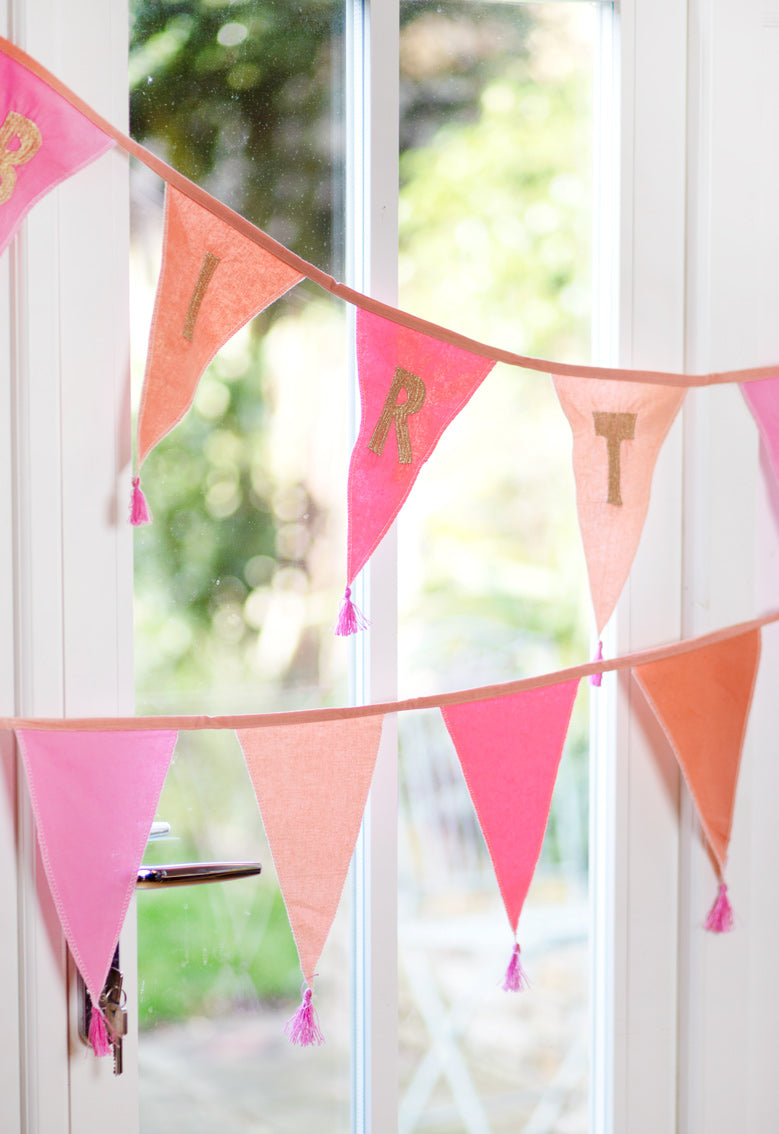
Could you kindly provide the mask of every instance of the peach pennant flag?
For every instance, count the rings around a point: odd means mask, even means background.
[[[97,158],[114,144],[112,139],[45,82],[17,61],[0,51],[0,252],[7,246],[25,215],[39,199],[61,182]]]
[[[89,992],[93,1006],[89,1037],[96,1054],[108,1054],[108,1039],[99,1001],[126,915],[177,736],[176,730],[58,731],[18,729],[17,736],[28,779],[41,856],[52,896],[72,955]]]
[[[347,589],[335,633],[345,636],[365,626],[350,597],[350,586],[389,529],[441,436],[495,365],[493,361],[361,309],[357,313],[357,360],[361,399],[361,425],[351,459],[348,480],[348,532]]]
[[[760,631],[756,629],[708,646],[632,668],[634,676],[665,733],[677,759],[694,802],[711,856],[716,866],[720,884],[719,894],[706,922],[706,927],[719,932],[732,928],[732,912],[728,901],[724,875],[729,844],[740,761],[760,656]]]
[[[608,622],[627,578],[641,537],[649,503],[653,473],[661,446],[684,400],[687,389],[614,380],[585,380],[552,375],[556,393],[573,432],[573,462],[579,520],[598,634]]]
[[[578,688],[578,679],[502,697],[443,707],[441,713],[453,741],[489,852],[516,943],[503,986],[507,990],[521,990],[527,983],[519,961],[518,920],[539,858],[550,809],[552,794]]]
[[[307,987],[300,1007],[286,1028],[292,1042],[305,1046],[323,1042],[311,1000],[316,967],[340,900],[363,815],[377,757],[384,717],[372,716],[332,721],[236,730],[257,799]]]
[[[148,523],[148,511],[140,487],[139,470],[148,453],[185,415],[193,401],[200,377],[217,352],[242,326],[304,278],[301,274],[238,232],[235,228],[169,184],[167,188],[162,264],[156,299],[137,426],[136,476],[133,481],[132,523]]]

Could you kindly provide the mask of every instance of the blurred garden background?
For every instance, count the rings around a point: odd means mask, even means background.
[[[345,307],[305,281],[244,329],[221,351],[203,378],[192,410],[144,463],[143,480],[154,523],[135,534],[137,713],[260,712],[347,702],[348,647],[332,633],[345,575],[351,348]],[[582,363],[590,358],[593,3],[401,0],[399,305],[416,314],[516,352]],[[521,677],[586,660],[589,648],[589,611],[570,467],[570,435],[547,376],[498,365],[444,436],[402,511],[399,530],[400,696],[421,695]],[[345,276],[344,0],[131,0],[130,106],[132,136],[281,242],[341,280]],[[182,733],[160,807],[172,836],[150,843],[147,861],[256,858],[264,863],[261,879],[138,896],[141,1023],[149,1037],[199,1021],[294,1011],[301,987],[297,957],[242,757],[232,734]],[[415,989],[428,947],[419,926],[437,924],[441,935],[487,914],[496,937],[495,984],[501,976],[511,941],[491,869],[449,739],[438,716],[408,714],[400,721],[400,938],[412,960],[401,975],[401,1084],[415,1100],[404,1112],[405,1129],[477,1130],[443,1081],[421,1089],[418,1072],[436,1041]],[[578,950],[564,975],[553,957],[551,987],[543,988],[544,959],[538,959],[538,1004],[514,1008],[508,1042],[535,1052],[535,1071],[478,1043],[461,1054],[473,1079],[492,1061],[488,1095],[525,1098],[530,1115],[571,1050],[566,1029],[581,1029],[586,1007],[586,937],[588,737],[587,690],[576,706],[528,915],[539,925],[561,925],[562,949]],[[349,989],[333,970],[348,963],[348,909],[343,909],[321,964],[321,985],[339,989],[327,1007],[328,1051],[304,1056],[322,1061],[318,1129],[348,1129]],[[164,187],[143,165],[133,165],[133,390],[139,396],[161,249]],[[563,983],[571,1016],[556,1040],[539,1031],[538,1013]],[[569,1121],[547,1129],[586,1130],[586,1053]],[[516,1105],[507,1119],[490,1118],[490,1130],[518,1130]],[[300,1092],[299,1061],[290,1055],[289,1096]],[[241,1129],[296,1129],[279,1121]],[[141,1129],[156,1130],[150,1109]]]

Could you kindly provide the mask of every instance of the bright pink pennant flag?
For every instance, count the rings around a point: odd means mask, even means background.
[[[571,681],[494,699],[443,707],[441,713],[452,737],[486,842],[516,942],[504,985],[505,989],[520,990],[526,983],[519,961],[519,946],[516,941],[518,921],[543,844],[555,782],[579,681]]]
[[[361,397],[361,427],[351,458],[348,482],[348,545],[347,582],[350,586],[392,524],[443,432],[465,405],[493,367],[494,362],[361,309],[357,313],[357,360]],[[359,615],[352,609],[349,586],[336,633],[348,634],[361,627]]]
[[[113,140],[46,83],[20,64],[0,51],[0,252],[6,247],[25,215],[35,203],[51,189],[105,152],[113,144]]]
[[[276,300],[304,277],[297,271],[169,184],[166,191],[165,227],[162,260],[137,427],[137,470],[153,447],[184,417],[194,399],[200,376],[219,350],[244,324]],[[149,514],[135,475],[131,520],[135,524],[148,522]]]
[[[779,376],[759,381],[745,382],[740,384],[743,395],[754,417],[773,472],[779,483]]]
[[[598,633],[602,632],[611,615],[628,576],[639,543],[649,505],[653,472],[660,449],[685,397],[686,389],[618,380],[594,380],[553,376],[554,386],[573,433],[573,462],[577,500],[577,509]]]
[[[363,815],[379,747],[383,716],[368,716],[351,719],[237,730],[257,799],[307,987],[299,1010],[289,1023],[288,1033],[292,1042],[304,1045],[322,1042],[311,999],[316,966],[337,910]]]
[[[54,731],[19,729],[17,735],[27,774],[41,855],[51,892],[70,950],[92,999],[94,1021],[100,1018],[95,1010],[117,945],[176,740],[176,731]]]
[[[720,883],[719,894],[706,922],[706,928],[719,932],[732,928],[732,912],[728,901],[724,875],[731,831],[740,761],[759,663],[761,639],[759,630],[752,631],[691,651],[635,667],[633,673],[674,751],[696,807],[710,853],[716,865]]]

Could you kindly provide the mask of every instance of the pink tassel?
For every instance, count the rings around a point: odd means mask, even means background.
[[[151,523],[151,518],[146,500],[140,485],[140,478],[136,477],[132,479],[132,489],[130,521],[133,526],[139,526]]]
[[[733,912],[727,894],[727,887],[723,882],[719,887],[718,896],[707,917],[705,927],[708,931],[716,933],[730,932],[734,925]]]
[[[351,600],[351,589],[347,585],[341,605],[335,631],[336,636],[348,636],[367,628],[368,622],[356,606]]]
[[[591,686],[600,687],[602,682],[602,673],[596,673],[591,675],[590,676],[589,681]],[[603,660],[603,653],[602,642],[599,641],[598,648],[594,661],[598,662]]]
[[[108,1036],[106,1024],[101,1012],[93,1006],[91,1013],[88,1038],[94,1053],[98,1057],[102,1057],[111,1053],[112,1049]]]
[[[518,943],[515,943],[510,962],[506,972],[502,986],[504,991],[522,991],[527,990],[530,986],[529,982],[520,962],[520,948]]]
[[[284,1026],[284,1031],[291,1043],[301,1046],[318,1046],[324,1044],[324,1038],[319,1027],[316,1011],[312,1003],[312,988],[306,988],[301,1005],[293,1016]]]

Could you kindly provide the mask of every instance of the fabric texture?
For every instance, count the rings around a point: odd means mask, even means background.
[[[633,673],[663,729],[676,756],[695,804],[705,837],[722,879],[728,851],[741,755],[760,657],[760,631],[754,630],[737,637],[684,654],[633,668]]]
[[[113,140],[48,85],[18,62],[0,52],[0,252],[7,246],[25,215],[37,201],[58,184],[98,157],[114,144]]]
[[[511,928],[516,935],[518,921],[540,853],[558,769],[578,688],[578,680],[500,698],[446,707],[440,711],[452,737],[496,874]]]
[[[200,377],[210,361],[239,328],[296,284],[303,276],[174,187],[167,186],[162,268],[158,285],[137,428],[137,463],[139,467],[152,448],[182,419],[192,403]]]
[[[361,401],[361,427],[351,458],[348,482],[348,546],[347,581],[350,585],[387,532],[445,429],[461,410],[493,367],[494,362],[360,309],[357,313],[357,359]]]
[[[602,632],[613,611],[629,573],[639,543],[647,513],[655,465],[661,446],[684,400],[686,389],[615,381],[585,381],[553,375],[554,386],[573,433],[573,460],[578,515],[598,633]]]
[[[754,417],[774,475],[779,483],[779,376],[765,380],[741,383],[742,393]]]
[[[177,736],[175,731],[52,732],[26,729],[16,731],[27,775],[41,854],[54,902],[71,952],[92,999],[96,1004],[108,973],[131,897]]]
[[[367,799],[381,736],[383,716],[332,722],[237,730],[257,799],[276,872],[299,955],[302,973],[310,987],[340,900]]]

